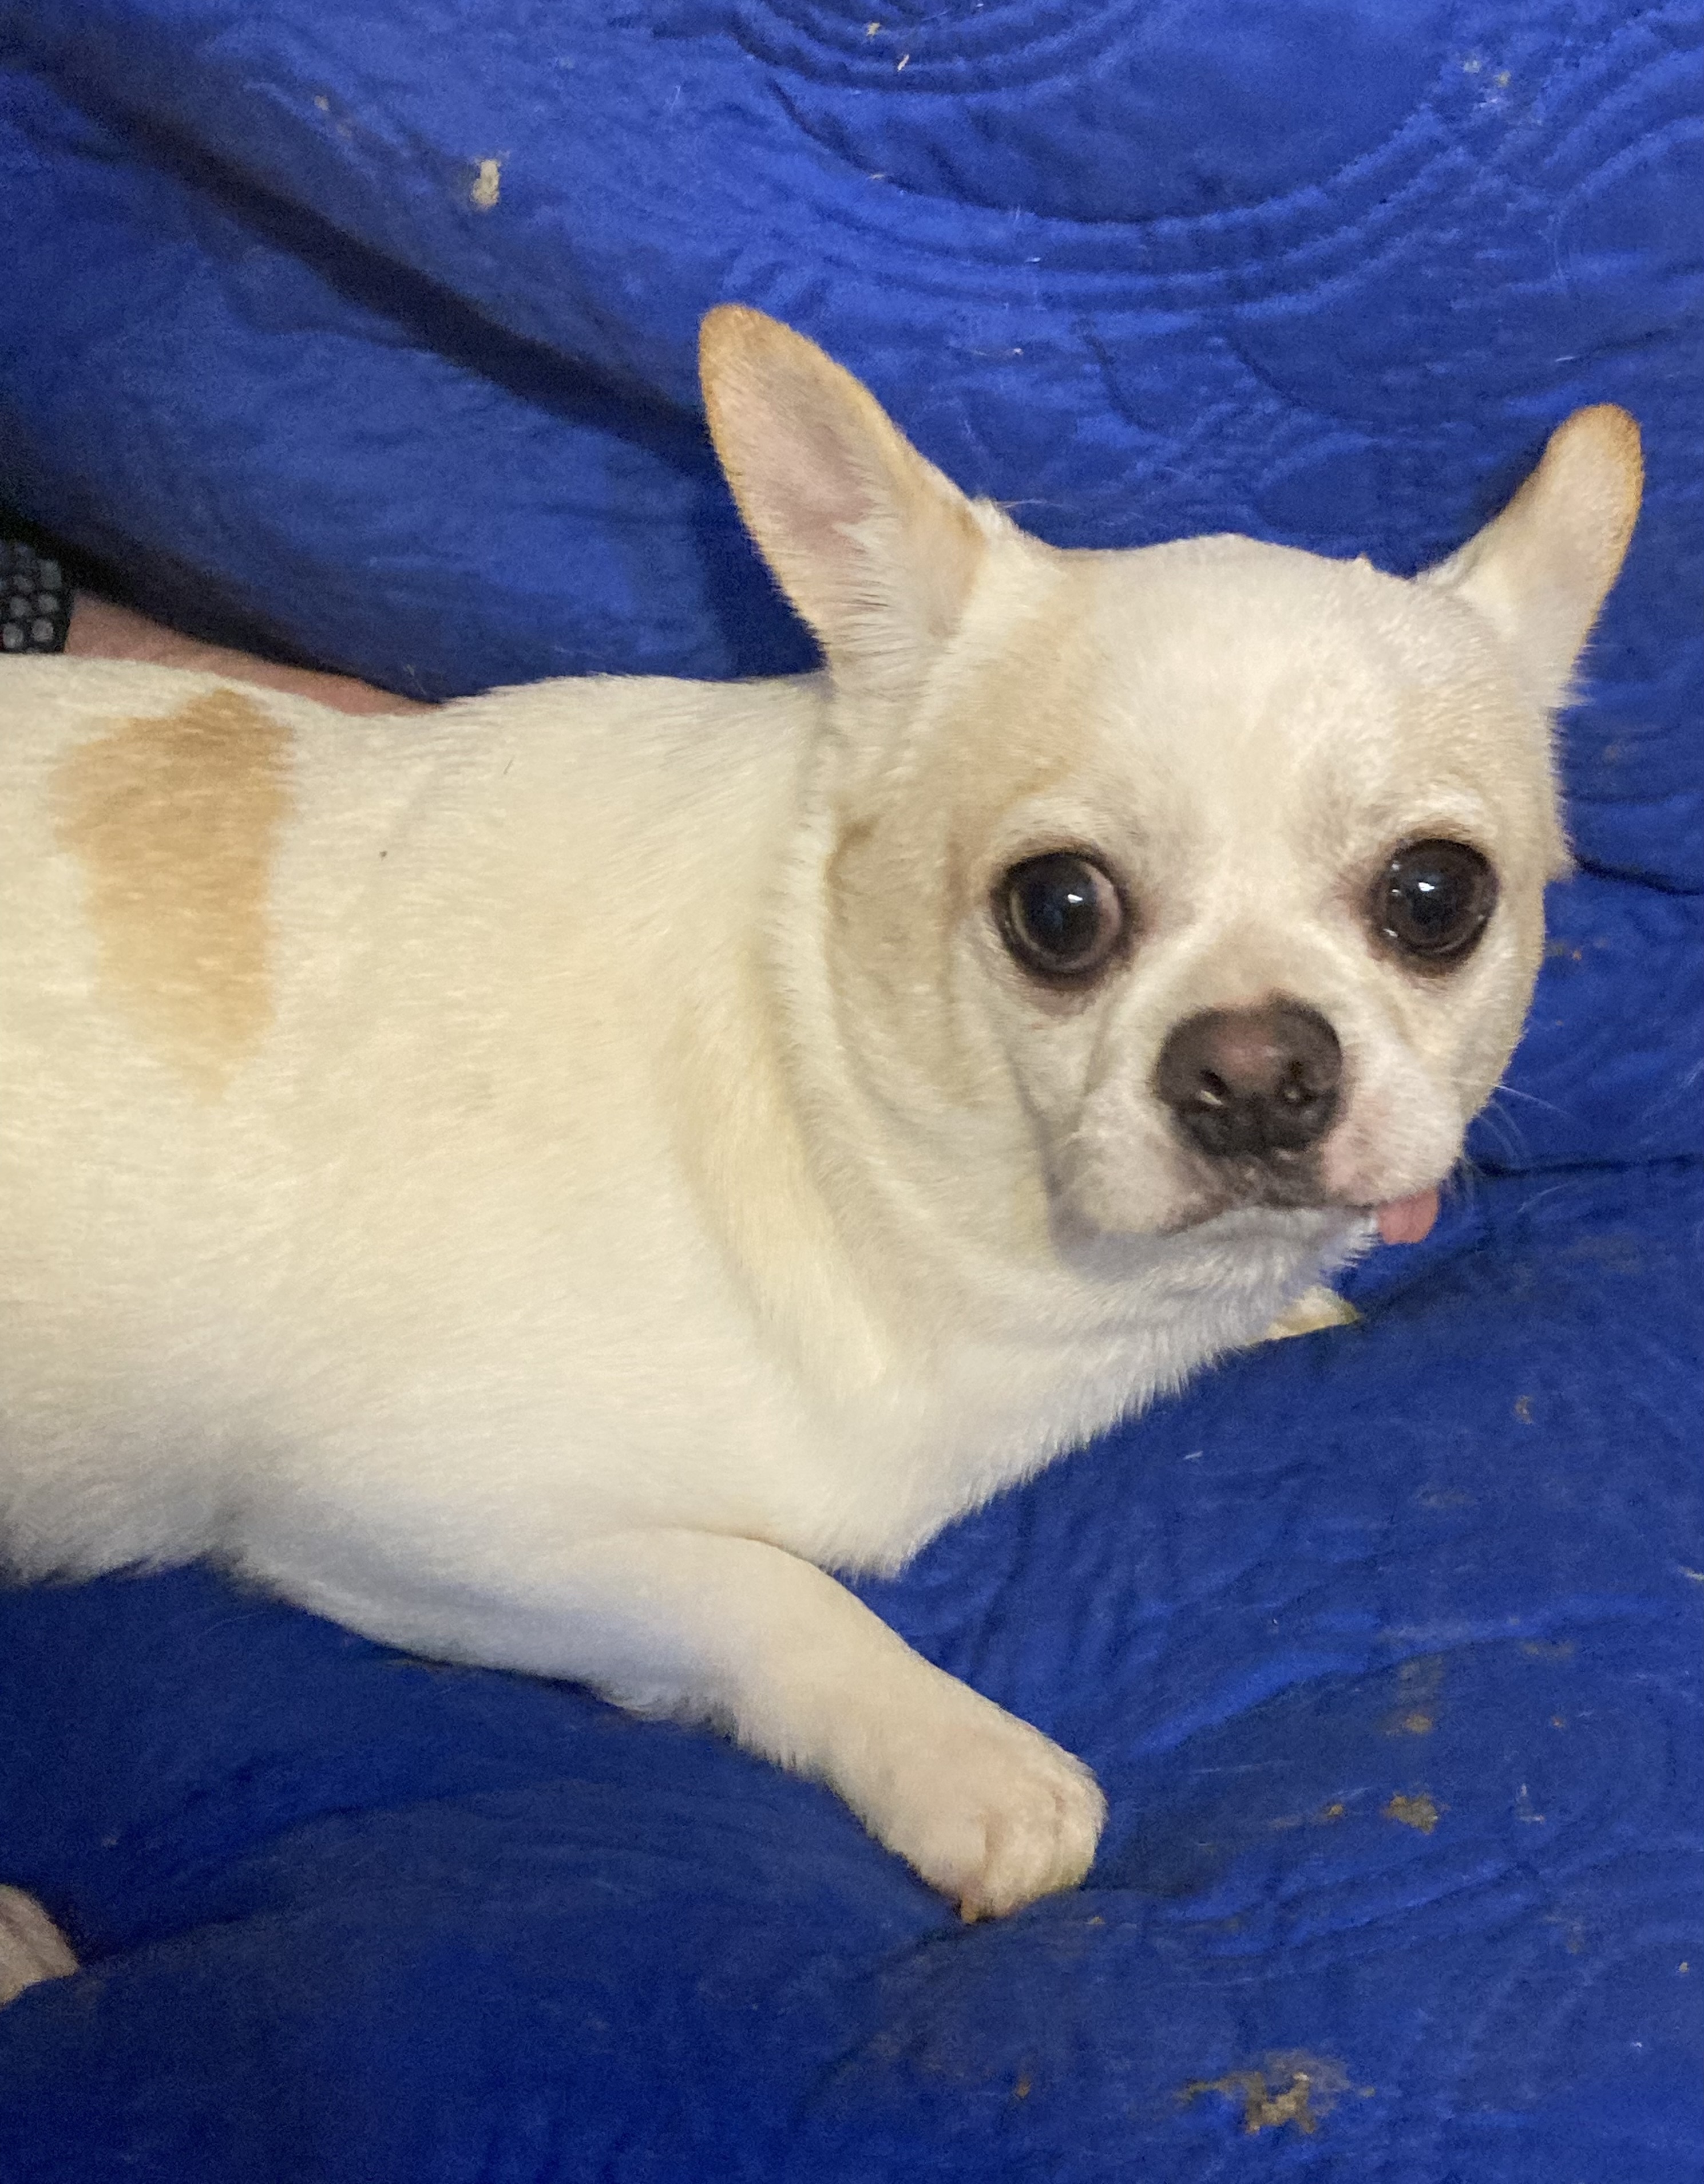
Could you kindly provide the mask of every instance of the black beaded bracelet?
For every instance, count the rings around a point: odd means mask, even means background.
[[[70,616],[71,595],[60,564],[19,540],[0,538],[0,654],[56,654],[64,649]]]

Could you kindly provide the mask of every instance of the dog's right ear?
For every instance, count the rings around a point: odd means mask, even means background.
[[[1453,591],[1476,609],[1503,638],[1530,693],[1548,710],[1566,703],[1575,665],[1602,604],[1619,572],[1639,511],[1643,476],[1639,428],[1630,415],[1615,405],[1601,404],[1576,411],[1551,433],[1540,462],[1502,512],[1448,560],[1422,574],[1421,582]]]
[[[708,313],[700,332],[700,370],[710,433],[744,521],[782,588],[819,638],[837,679],[854,686],[899,691],[913,683],[957,625],[988,540],[1012,527],[990,504],[972,502],[908,443],[865,387],[808,340],[754,309],[725,305]]]

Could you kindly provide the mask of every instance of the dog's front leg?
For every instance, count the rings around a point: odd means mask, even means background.
[[[529,1573],[506,1567],[502,1587],[456,1588],[454,1602],[359,1589],[365,1596],[291,1578],[286,1589],[351,1625],[415,1649],[583,1681],[632,1711],[716,1723],[755,1753],[833,1786],[871,1832],[971,1918],[1001,1914],[1082,1880],[1105,1819],[1105,1802],[1089,1770],[1036,1730],[923,1660],[838,1583],[805,1561],[761,1540],[658,1528],[582,1540],[547,1559],[535,1545]]]
[[[843,1586],[811,1564],[762,1541],[685,1531],[637,1534],[608,1543],[609,1574],[623,1601],[643,1600],[645,1613],[629,1625],[640,1642],[627,1675],[613,1663],[594,1680],[615,1700],[638,1709],[714,1720],[763,1757],[831,1785],[877,1837],[972,1918],[1000,1914],[1079,1880],[1089,1864],[1104,1819],[1104,1802],[1089,1771],[1039,1733],[921,1658]]]

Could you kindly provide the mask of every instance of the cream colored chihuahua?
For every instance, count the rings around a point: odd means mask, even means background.
[[[1084,1875],[1105,1808],[1081,1763],[910,1650],[827,1572],[893,1570],[943,1525],[1268,1326],[1373,1235],[1415,1238],[1517,1039],[1542,949],[1542,888],[1565,868],[1550,721],[1624,551],[1640,492],[1637,430],[1612,407],[1572,416],[1506,511],[1451,560],[1414,582],[1231,536],[1117,552],[1051,550],[954,488],[819,349],[755,311],[727,308],[704,321],[703,379],[715,442],[749,529],[827,656],[820,676],[729,685],[599,677],[501,691],[416,718],[364,721],[204,675],[89,660],[0,662],[2,1529],[18,1571],[88,1572],[209,1555],[358,1631],[429,1655],[582,1680],[630,1709],[720,1723],[749,1749],[833,1785],[876,1836],[971,1917],[1005,1913]]]

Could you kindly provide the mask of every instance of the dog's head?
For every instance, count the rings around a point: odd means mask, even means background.
[[[1551,718],[1623,554],[1640,500],[1639,434],[1624,412],[1602,406],[1570,417],[1510,506],[1449,561],[1412,581],[1229,535],[1111,553],[1049,549],[957,489],[905,442],[867,393],[807,342],[754,312],[727,308],[705,320],[702,361],[711,430],[745,520],[777,577],[822,643],[834,691],[818,787],[828,843],[825,935],[846,1050],[900,1127],[976,1152],[1014,1121],[1034,1146],[1052,1217],[1091,1235],[1167,1234],[1247,1206],[1380,1210],[1387,1235],[1416,1234],[1517,1041],[1542,950],[1542,889],[1568,863],[1551,756]]]

